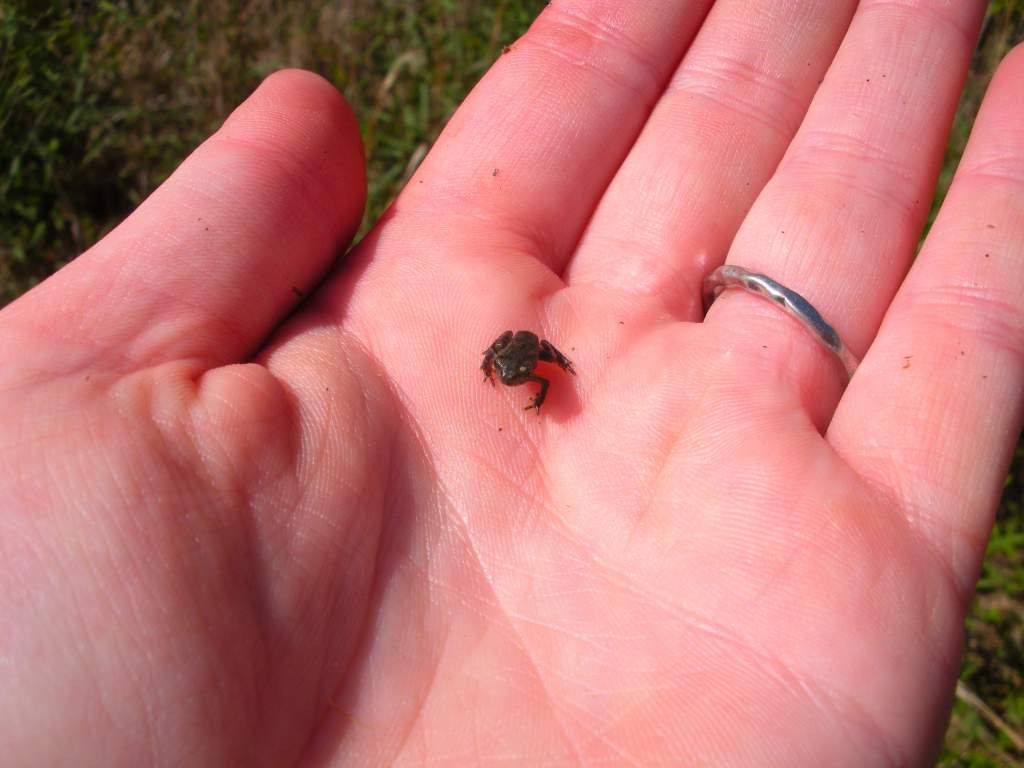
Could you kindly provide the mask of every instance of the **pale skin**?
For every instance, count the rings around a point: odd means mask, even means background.
[[[334,88],[307,72],[274,74],[119,229],[0,314],[0,739],[6,765],[337,765],[433,764],[864,766],[928,764],[942,738],[961,648],[961,628],[1021,419],[1024,376],[1024,50],[1009,54],[991,85],[951,192],[912,269],[949,126],[983,13],[983,2],[847,0],[644,0],[554,0],[471,94],[395,204],[370,235],[332,270],[357,226],[365,196],[356,120]],[[760,298],[730,290],[701,323],[700,278],[724,260],[763,272],[808,297],[864,361],[848,388],[839,365],[792,319]],[[558,343],[580,375],[555,378],[540,416],[522,411],[523,390],[480,385],[480,352],[505,328],[528,328]]]

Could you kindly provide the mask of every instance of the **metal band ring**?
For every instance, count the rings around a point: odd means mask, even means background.
[[[847,349],[836,331],[804,297],[763,274],[752,272],[736,265],[722,265],[706,276],[703,283],[703,297],[705,313],[721,292],[729,288],[740,288],[771,300],[807,327],[821,344],[837,355],[847,373],[848,377],[852,377],[859,363],[856,357]]]

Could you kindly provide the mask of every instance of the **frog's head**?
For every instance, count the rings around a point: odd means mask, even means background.
[[[503,384],[509,386],[513,386],[521,384],[527,381],[533,370],[533,366],[530,360],[517,357],[510,357],[506,358],[496,358],[495,365],[499,377]]]

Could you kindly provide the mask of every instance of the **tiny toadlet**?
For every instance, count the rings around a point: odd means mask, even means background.
[[[485,352],[481,368],[485,375],[485,381],[490,381],[494,386],[495,372],[502,383],[507,386],[515,386],[531,381],[540,384],[540,390],[531,402],[524,410],[535,408],[539,414],[540,407],[545,400],[550,381],[533,373],[539,361],[554,363],[572,375],[576,375],[571,361],[548,341],[540,339],[535,333],[522,330],[515,332],[508,330],[499,336]]]

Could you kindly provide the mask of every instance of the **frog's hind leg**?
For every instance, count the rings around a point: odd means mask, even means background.
[[[564,370],[573,375],[576,375],[572,362],[547,340],[540,341],[539,359],[546,362],[551,362],[556,364]]]
[[[539,415],[540,408],[546,397],[549,385],[549,381],[542,377],[534,375],[529,375],[525,380],[535,382],[540,385],[540,390],[528,406],[525,407],[524,410],[529,410],[534,407]]]

